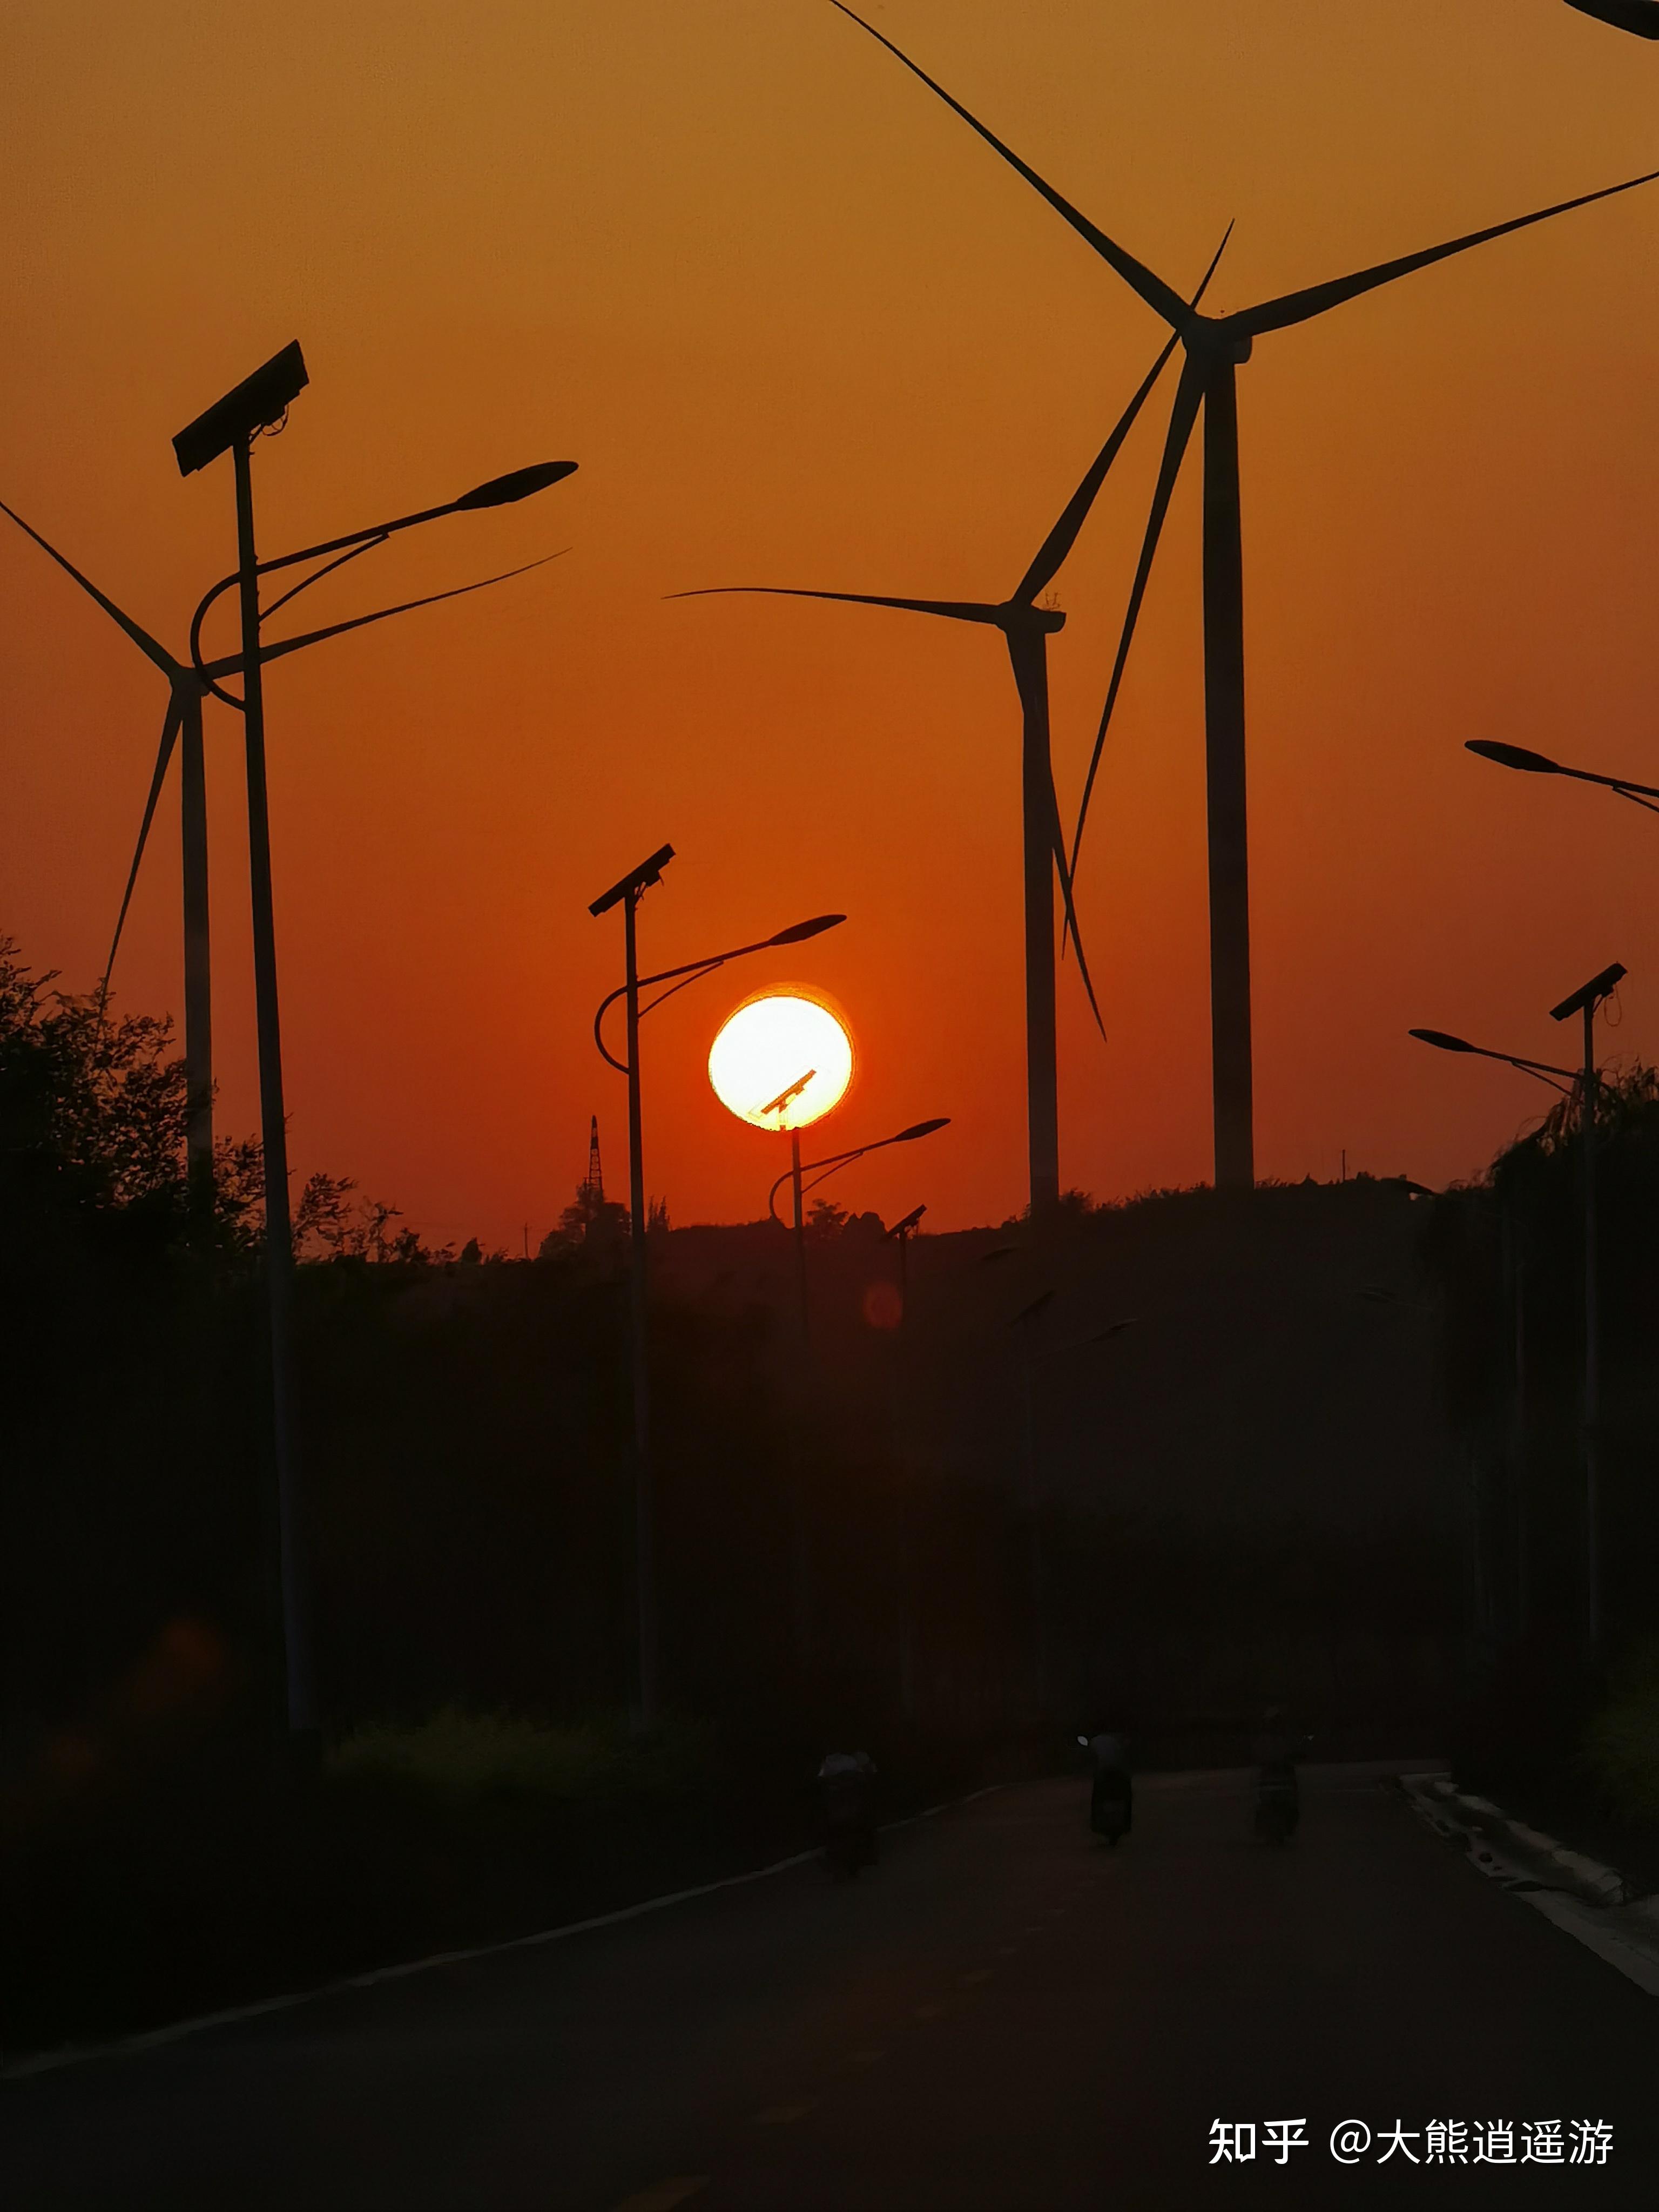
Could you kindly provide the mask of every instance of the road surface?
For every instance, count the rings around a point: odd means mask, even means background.
[[[1081,1782],[1019,1786],[888,1835],[878,1869],[838,1886],[815,1863],[550,1945],[495,1954],[0,2086],[0,2203],[11,2212],[38,2207],[545,2208],[713,2212],[1129,2206],[1655,2206],[1659,2190],[1659,2003],[1469,1867],[1365,1768],[1309,1769],[1302,1832],[1287,1850],[1254,1842],[1242,1773],[1143,1778],[1132,1838],[1109,1851],[1087,1836]],[[1423,2132],[1379,2165],[1388,2131],[1445,2121],[1511,2124],[1517,2164],[1428,2162]],[[1523,2122],[1609,2122],[1606,2166],[1522,2162]],[[1256,2124],[1255,2160],[1212,2163],[1214,2121]],[[1374,2130],[1373,2147],[1346,2166],[1328,2148],[1332,2128],[1352,2118]],[[1266,2122],[1304,2120],[1305,2147],[1266,2149]]]

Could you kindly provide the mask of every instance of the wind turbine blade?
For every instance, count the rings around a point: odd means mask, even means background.
[[[150,787],[102,981],[98,992],[100,1007],[107,998],[110,980],[147,842],[183,716],[183,704],[175,688],[168,705]]]
[[[1014,601],[1032,604],[1066,558],[1105,477],[1129,431],[1170,356],[1176,341],[1173,337],[1165,345],[1014,592]],[[1233,224],[1230,224],[1190,303],[1195,307],[1202,299],[1231,235]]]
[[[1014,602],[1032,605],[1067,557],[1112,464],[1179,341],[1172,335],[1138,388],[1101,451],[1077,489],[1012,596]]]
[[[1566,0],[1567,4],[1583,15],[1613,27],[1650,40],[1659,40],[1659,0]]]
[[[3,501],[0,501],[0,512],[7,515],[82,587],[85,591],[159,668],[170,677],[179,677],[185,672],[167,650],[94,584],[62,554]]]
[[[1106,698],[1085,783],[1070,858],[1070,871],[1074,878],[1088,807],[1163,526],[1202,397],[1201,374],[1189,361],[1183,371],[1172,410],[1162,461]]]
[[[1079,971],[1095,1022],[1103,1042],[1106,1034],[1082,943],[1074,903],[1073,875],[1066,860],[1063,829],[1051,771],[1048,781],[1049,838],[1061,891],[1065,917],[1062,948],[1066,936],[1076,947]]]
[[[262,665],[312,645],[402,613],[475,592],[532,570],[561,556],[568,548],[492,576],[342,621],[325,628],[263,646],[260,657]],[[241,672],[242,660],[240,653],[205,665],[204,674],[211,679]]]
[[[1185,337],[1195,328],[1195,319],[1185,301],[1163,280],[1089,220],[892,42],[840,0],[830,2],[889,51],[1006,160],[1116,271],[1176,331]]]
[[[1376,266],[1277,298],[1226,319],[1224,328],[1253,337],[1304,322],[1339,305],[1416,270],[1499,237],[1610,197],[1620,195],[1659,177],[1656,170]]]
[[[703,588],[666,595],[670,599],[738,593],[793,596],[914,611],[953,619],[997,625],[1001,607],[988,603],[945,601],[790,587],[747,586]]]

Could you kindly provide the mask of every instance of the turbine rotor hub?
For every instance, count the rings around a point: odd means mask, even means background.
[[[1197,330],[1186,342],[1189,351],[1242,366],[1250,359],[1254,343],[1249,332],[1238,330],[1228,319],[1197,317]]]

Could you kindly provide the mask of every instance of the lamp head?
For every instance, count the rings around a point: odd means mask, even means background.
[[[842,914],[820,915],[780,931],[765,941],[769,947],[799,943],[817,936],[843,922],[847,917]]]
[[[890,1142],[909,1141],[927,1136],[948,1125],[950,1117],[936,1117],[913,1125],[900,1132]]]
[[[661,871],[675,855],[673,846],[665,844],[590,905],[590,914],[598,918],[625,898],[635,896],[660,880]]]
[[[1413,1028],[1408,1033],[1412,1037],[1442,1050],[1468,1054],[1475,1052],[1477,1048],[1467,1042],[1447,1033],[1431,1029]]]
[[[579,465],[572,460],[538,464],[513,471],[475,487],[453,502],[458,512],[514,503],[541,490],[574,472]]]
[[[1499,741],[1474,740],[1466,742],[1465,749],[1480,757],[1510,769],[1528,773],[1554,774],[1562,772],[1558,763],[1540,753]]]
[[[886,1232],[889,1237],[902,1237],[914,1231],[927,1209],[925,1203],[916,1206],[908,1214],[891,1226]]]
[[[1610,994],[1628,971],[1622,963],[1615,962],[1591,979],[1579,989],[1551,1010],[1552,1018],[1560,1021],[1597,1004]]]
[[[181,475],[186,476],[202,468],[239,441],[279,420],[292,400],[309,381],[298,340],[289,343],[196,418],[172,441]]]

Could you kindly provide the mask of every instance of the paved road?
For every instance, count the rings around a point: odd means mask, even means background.
[[[1285,1851],[1252,1842],[1242,1774],[1144,1779],[1133,1839],[1114,1853],[1091,1844],[1076,1784],[1024,1786],[889,1837],[881,1867],[855,1885],[834,1886],[816,1864],[548,1947],[449,1966],[166,2045],[7,2084],[0,2091],[0,2202],[11,2212],[40,2206],[508,2208],[780,2212],[780,2208],[988,2208],[1576,2204],[1649,2208],[1659,2203],[1659,2004],[1510,1896],[1481,1880],[1362,1768],[1309,1771],[1303,1833]],[[1333,2124],[1352,2116],[1378,2130],[1440,2120],[1607,2119],[1614,2145],[1606,2168],[1336,2163],[1326,2145]],[[1210,2123],[1307,2118],[1309,2145],[1279,2164],[1210,2165]]]

